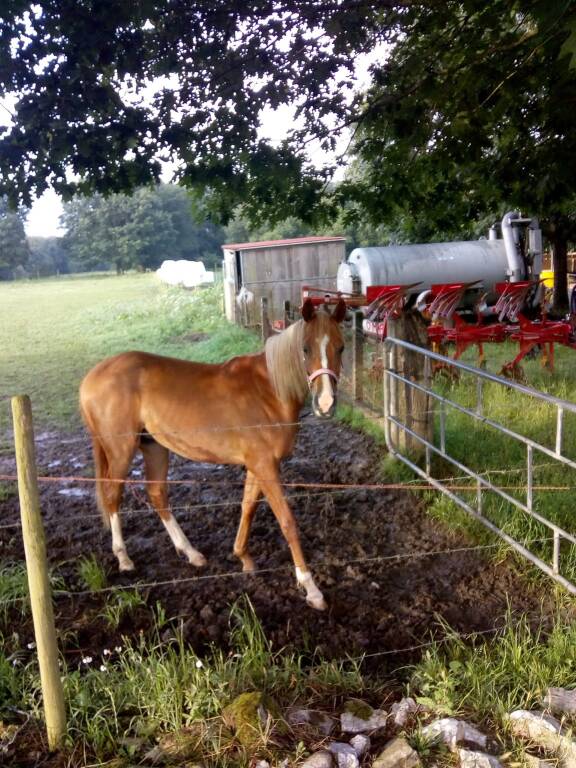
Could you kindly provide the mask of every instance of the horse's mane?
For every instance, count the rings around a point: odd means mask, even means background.
[[[265,349],[267,367],[270,379],[277,396],[282,400],[304,400],[308,392],[308,384],[303,352],[305,322],[301,319],[290,326],[281,333],[267,339]],[[321,309],[317,312],[315,321],[319,324],[317,333],[322,334],[329,330],[330,315]]]
[[[266,341],[265,350],[268,373],[273,387],[280,400],[304,400],[308,391],[307,377],[304,363],[303,352],[304,320],[299,320],[290,326],[280,334],[270,337]]]

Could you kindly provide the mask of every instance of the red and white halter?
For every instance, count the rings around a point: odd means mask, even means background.
[[[338,377],[335,372],[328,368],[319,368],[312,373],[313,374],[308,375],[308,383],[310,387],[313,381],[321,375],[325,374],[329,376],[337,383],[338,381]]]

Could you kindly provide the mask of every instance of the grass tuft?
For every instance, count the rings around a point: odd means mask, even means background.
[[[97,591],[107,587],[107,578],[105,569],[93,554],[89,556],[80,558],[77,567],[78,575],[83,585],[91,591]]]
[[[425,652],[421,660],[413,669],[412,684],[420,703],[430,706],[437,714],[466,717],[478,722],[479,717],[488,728],[500,730],[506,725],[504,715],[515,709],[538,709],[549,686],[573,687],[576,668],[576,625],[557,617],[550,629],[543,627],[532,628],[526,615],[513,615],[509,613],[504,627],[494,639],[465,642],[447,627],[447,642],[435,644]]]
[[[117,630],[125,617],[132,615],[140,608],[144,607],[147,604],[137,590],[117,590],[109,593],[103,610],[101,615],[111,629]]]
[[[30,606],[27,575],[25,563],[20,562],[6,565],[0,571],[0,620],[3,627],[7,624],[9,612],[16,610],[22,618],[29,613]]]

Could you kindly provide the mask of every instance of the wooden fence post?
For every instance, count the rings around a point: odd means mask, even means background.
[[[363,397],[363,383],[364,353],[363,316],[361,311],[353,311],[352,338],[352,397],[354,401],[361,401]]]
[[[388,413],[425,440],[433,443],[434,425],[433,400],[429,395],[390,376],[386,376]],[[431,372],[425,356],[398,346],[390,345],[386,363],[390,370],[395,371],[409,381],[429,388]],[[420,314],[415,311],[405,311],[397,318],[388,318],[387,335],[409,342],[417,346],[428,348],[427,328]],[[406,432],[395,424],[390,423],[390,438],[394,448],[416,459],[427,453],[424,445],[416,438]]]
[[[31,404],[28,396],[17,396],[12,398],[12,408],[20,506],[29,591],[31,604],[44,704],[44,708],[49,748],[53,750],[60,746],[66,731],[66,717],[63,692],[58,661],[58,653],[46,553],[45,538],[40,512]]]
[[[268,313],[268,301],[267,297],[261,297],[261,305],[260,309],[261,319],[261,336],[263,344],[266,341],[270,334],[270,325]]]
[[[291,319],[291,305],[289,300],[285,300],[284,303],[284,328],[286,328],[290,325]]]

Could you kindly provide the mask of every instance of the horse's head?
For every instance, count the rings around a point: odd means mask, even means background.
[[[324,308],[317,311],[311,299],[306,299],[302,308],[302,316],[304,321],[303,342],[302,352],[309,386],[312,394],[312,403],[314,414],[319,417],[324,418],[332,416],[336,405],[336,390],[341,368],[344,343],[340,325],[346,314],[346,305],[344,300],[340,300],[331,314]]]

